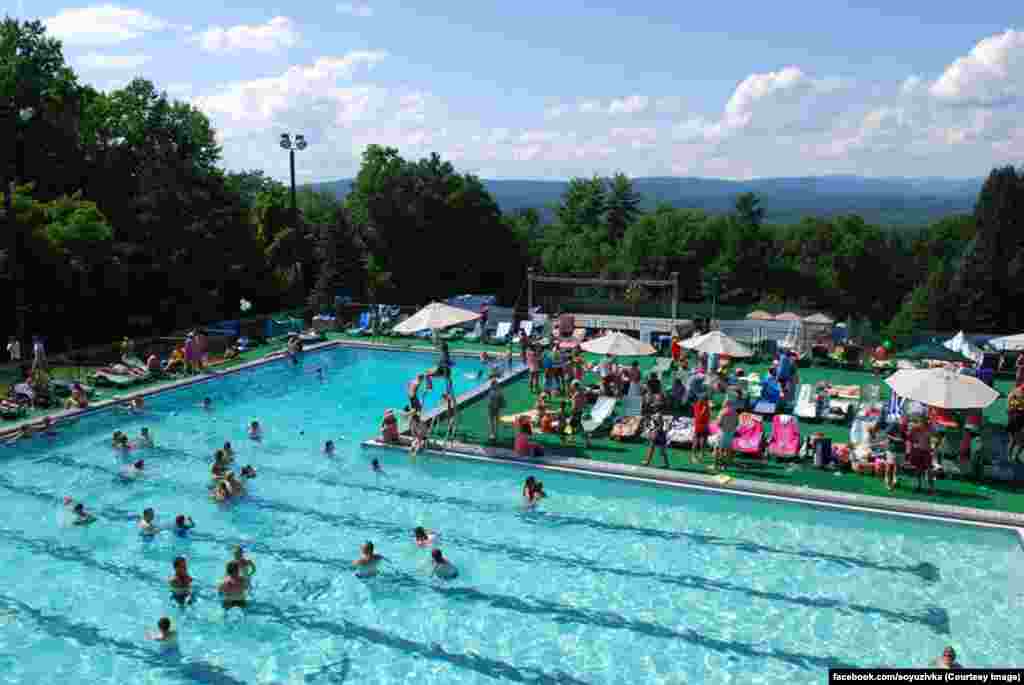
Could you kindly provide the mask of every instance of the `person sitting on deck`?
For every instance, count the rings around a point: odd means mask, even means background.
[[[164,373],[176,373],[185,370],[185,353],[184,346],[178,346],[172,353],[170,358],[164,368]]]
[[[381,442],[394,444],[399,442],[399,436],[398,423],[393,410],[390,409],[385,411],[381,425],[381,429],[380,438]]]

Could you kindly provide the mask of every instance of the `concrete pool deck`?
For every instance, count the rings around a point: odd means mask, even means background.
[[[1024,514],[1004,511],[833,491],[805,486],[797,487],[739,477],[676,471],[555,454],[534,458],[520,458],[510,449],[494,446],[484,446],[462,441],[447,442],[442,445],[433,440],[424,452],[441,456],[543,469],[557,470],[598,477],[627,479],[668,486],[693,488],[707,491],[790,500],[807,504],[848,508],[886,514],[921,516],[957,522],[1016,528],[1024,546]],[[206,382],[279,360],[284,356],[279,349],[222,370],[161,382],[125,391],[108,399],[94,403],[88,409],[59,411],[47,415],[57,424],[117,406],[136,398],[143,398]],[[432,345],[393,344],[346,338],[332,339],[306,346],[308,352],[344,347],[402,352],[437,353]],[[30,424],[38,424],[43,417],[37,415],[9,423],[0,430],[0,439],[10,436]],[[455,398],[460,409],[479,400],[488,390],[483,384]],[[525,368],[506,369],[497,379],[502,386],[522,380]],[[361,444],[366,448],[398,450],[402,448],[369,439]],[[478,350],[451,349],[452,357],[472,358],[478,356]],[[443,415],[444,409],[438,408],[426,413],[427,420]]]

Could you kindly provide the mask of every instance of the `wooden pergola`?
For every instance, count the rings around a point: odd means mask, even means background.
[[[557,275],[538,275],[532,267],[528,269],[528,307],[532,311],[534,300],[534,283],[540,283],[585,286],[614,286],[627,287],[634,284],[642,286],[664,287],[672,286],[672,318],[677,319],[678,293],[678,272],[672,272],[669,280],[643,279],[610,279],[592,278]]]

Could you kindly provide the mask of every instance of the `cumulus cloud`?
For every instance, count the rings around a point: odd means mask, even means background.
[[[300,36],[292,20],[283,16],[278,16],[261,25],[239,25],[227,28],[214,26],[190,39],[198,43],[204,51],[220,54],[250,50],[257,52],[272,52],[297,45]]]
[[[635,114],[643,112],[647,110],[650,104],[650,97],[639,95],[632,95],[627,97],[613,100],[608,107],[608,114]]]
[[[44,20],[48,33],[68,46],[99,46],[112,45],[139,38],[147,34],[164,30],[170,27],[168,23],[141,10],[125,8],[110,4],[92,7],[64,9],[56,15]]]
[[[336,5],[336,11],[340,13],[360,17],[369,17],[373,16],[373,8],[364,3],[340,3]]]
[[[929,93],[938,99],[953,102],[992,105],[1014,100],[1024,95],[1024,32],[1009,30],[1001,34],[990,36],[978,42],[968,55],[956,59],[930,87]]]
[[[152,57],[145,55],[106,55],[94,53],[89,53],[75,60],[81,68],[88,70],[124,70],[137,69],[150,61]]]

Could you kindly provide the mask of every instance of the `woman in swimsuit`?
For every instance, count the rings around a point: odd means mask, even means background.
[[[356,569],[356,577],[367,577],[376,576],[378,571],[378,566],[385,558],[375,552],[373,543],[368,541],[361,548],[361,557],[351,563]]]
[[[191,604],[193,600],[192,593],[192,577],[188,574],[187,563],[184,557],[179,556],[175,558],[173,564],[174,574],[167,580],[171,590],[172,598],[181,605]]]
[[[211,491],[211,496],[215,501],[222,502],[226,502],[230,501],[232,494],[231,490],[225,481],[221,480],[217,484]]]
[[[236,608],[244,608],[247,604],[247,594],[249,587],[249,581],[241,573],[240,564],[236,561],[231,561],[226,564],[226,576],[217,588],[222,596],[222,602],[225,609]]]

